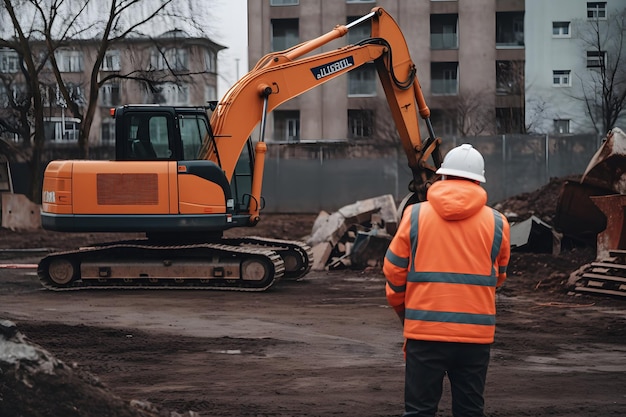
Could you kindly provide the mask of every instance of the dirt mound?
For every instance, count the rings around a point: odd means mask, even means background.
[[[533,215],[552,226],[555,217],[559,193],[566,181],[579,181],[581,176],[569,176],[571,177],[552,178],[549,183],[534,191],[516,195],[495,204],[494,208],[502,212],[510,222],[522,221],[527,219]]]
[[[107,417],[156,417],[170,414],[160,414],[146,403],[136,402],[129,404],[113,394],[94,376],[75,367],[70,366],[59,360],[46,350],[28,340],[11,321],[0,321],[0,372],[2,379],[0,386],[0,415],[7,417],[33,416],[32,417],[59,416],[70,417],[74,416]]]

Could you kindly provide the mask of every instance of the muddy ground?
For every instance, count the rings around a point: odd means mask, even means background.
[[[264,294],[210,291],[89,291],[57,293],[42,289],[32,269],[0,269],[0,319],[13,320],[27,337],[66,363],[98,389],[100,400],[81,392],[80,385],[57,386],[49,382],[26,389],[26,394],[10,396],[0,398],[0,414],[9,417],[19,406],[9,401],[31,402],[31,416],[107,416],[148,415],[134,407],[128,412],[128,403],[152,404],[154,416],[194,412],[201,416],[259,417],[264,416],[400,416],[403,408],[403,364],[401,327],[392,310],[385,305],[383,276],[378,268],[367,270],[345,270],[311,273],[300,281],[283,282]],[[570,272],[594,258],[594,248],[580,247],[558,255],[513,253],[506,285],[497,293],[498,325],[486,390],[486,412],[489,417],[546,416],[626,416],[626,303],[620,299],[571,294],[565,284]],[[47,232],[21,233],[0,229],[1,248],[70,248],[111,237],[96,235],[63,235]],[[309,234],[316,215],[266,215],[253,234],[292,239]],[[36,263],[42,253],[4,250],[1,262]],[[508,206],[526,212],[539,196],[527,194]],[[447,387],[440,408],[440,416],[451,416]]]

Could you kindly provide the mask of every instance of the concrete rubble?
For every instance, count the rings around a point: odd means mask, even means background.
[[[40,206],[32,202],[24,195],[5,192],[1,194],[1,227],[9,229],[13,231],[20,230],[36,230],[41,227]]]
[[[380,267],[389,244],[396,231],[399,222],[396,204],[392,195],[384,195],[364,200],[360,200],[340,208],[337,212],[329,213],[324,211],[320,212],[313,225],[311,234],[306,241],[313,248],[314,261],[313,270],[328,270],[348,268],[354,268],[363,269],[369,267]]]
[[[551,253],[558,256],[560,250],[562,235],[553,230],[553,227],[532,214],[527,220],[516,222],[512,222],[510,226],[510,242],[512,251],[540,253]]]

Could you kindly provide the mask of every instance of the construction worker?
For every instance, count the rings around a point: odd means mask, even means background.
[[[395,311],[403,323],[405,366],[405,416],[435,417],[438,409],[445,373],[450,381],[454,417],[483,417],[484,389],[495,329],[495,290],[504,282],[510,255],[510,235],[508,222],[502,214],[486,206],[487,194],[480,184],[485,182],[483,156],[469,144],[464,144],[449,151],[437,173],[442,175],[442,181],[435,182],[427,191],[427,201],[407,207],[385,257],[383,271],[386,277],[386,296],[389,304]]]

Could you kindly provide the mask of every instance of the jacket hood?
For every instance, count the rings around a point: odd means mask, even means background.
[[[470,181],[464,180],[447,179],[435,182],[427,191],[427,199],[438,214],[445,220],[463,220],[477,213],[487,202],[487,193],[481,186]]]

